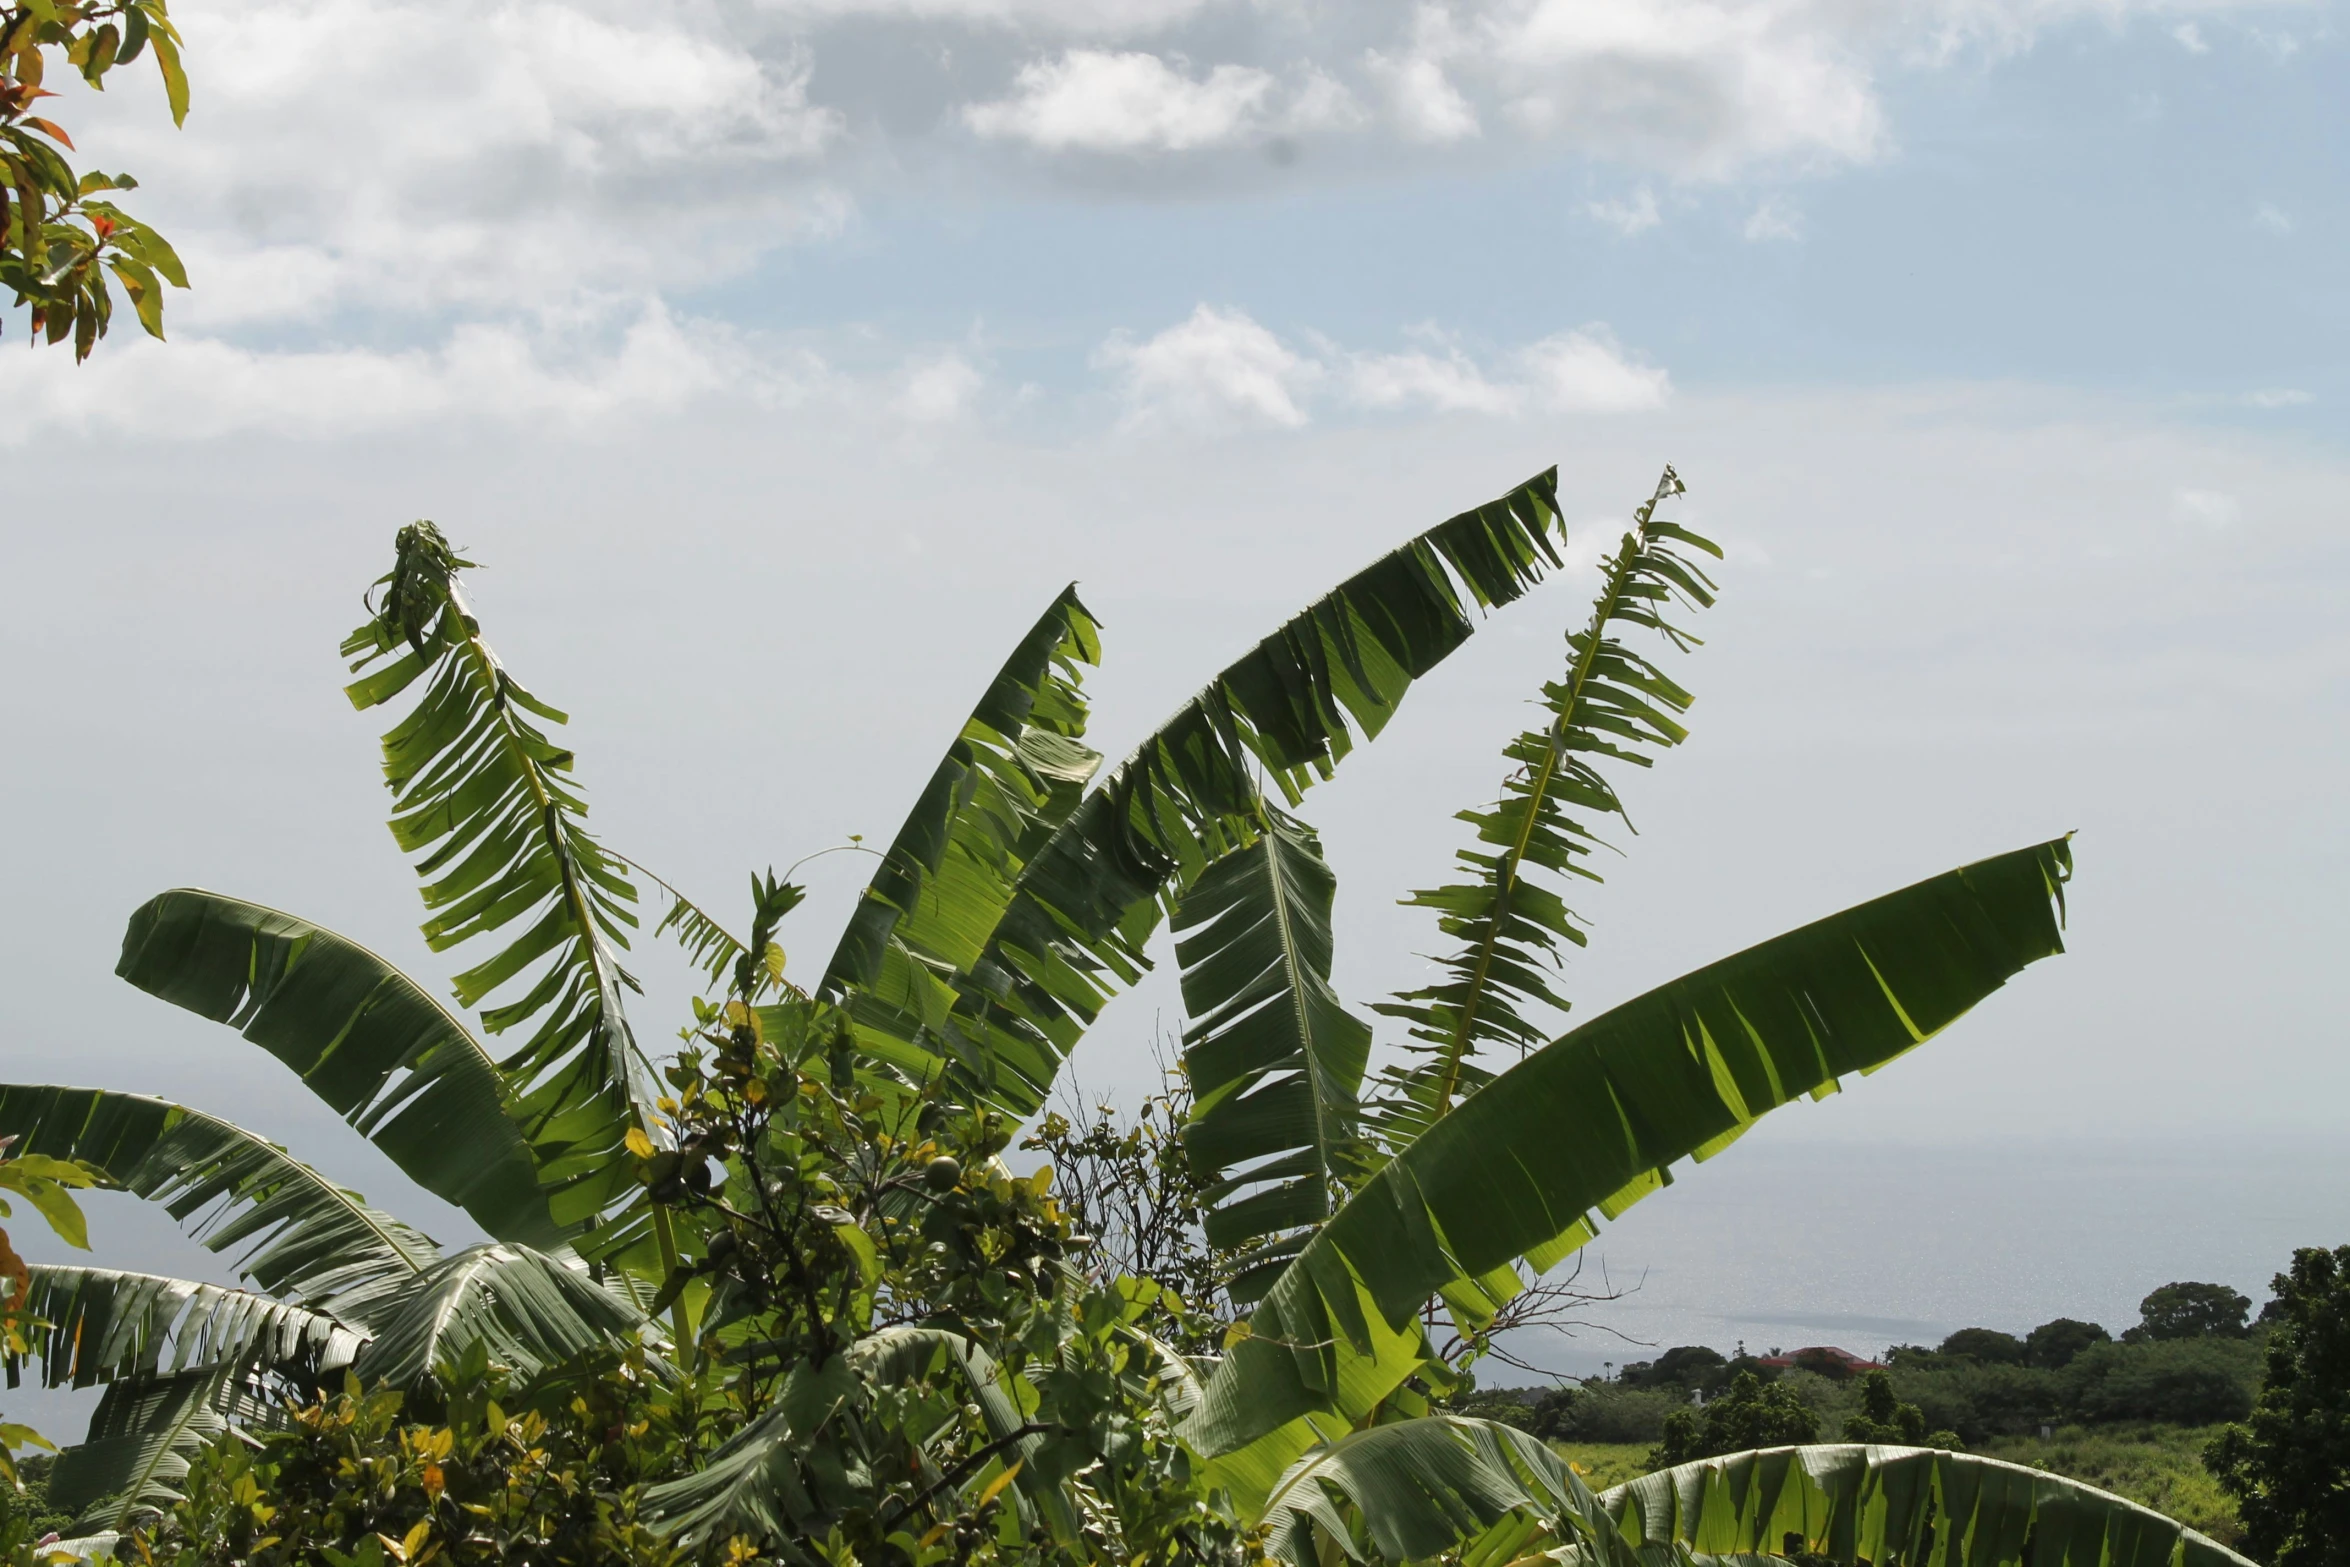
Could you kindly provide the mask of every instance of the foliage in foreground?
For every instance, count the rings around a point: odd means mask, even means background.
[[[1658,514],[1681,486],[1670,470],[1622,538],[1492,808],[1474,811],[1454,883],[1416,896],[1456,948],[1438,982],[1381,1005],[1414,1039],[1405,1065],[1369,1079],[1369,1031],[1331,984],[1334,876],[1300,802],[1491,609],[1521,598],[1564,560],[1553,474],[1437,526],[1349,579],[1233,664],[1098,783],[1079,686],[1100,629],[1065,591],[1011,653],[915,804],[817,980],[790,978],[776,934],[802,889],[756,876],[746,924],[732,928],[591,835],[562,716],[495,657],[459,581],[470,565],[427,523],[404,529],[367,621],[346,642],[356,707],[395,709],[383,751],[395,839],[416,862],[433,950],[468,949],[454,989],[481,1032],[384,959],[306,920],[209,891],[166,892],[133,917],[119,973],[270,1051],[416,1181],[467,1211],[493,1240],[451,1252],[247,1130],[190,1108],[100,1090],[0,1086],[0,1129],[167,1206],[219,1249],[242,1245],[250,1292],[96,1269],[37,1270],[45,1377],[108,1385],[90,1439],[61,1458],[51,1492],[150,1550],[199,1560],[592,1558],[919,1564],[993,1554],[1050,1562],[1417,1556],[1529,1544],[1615,1552],[1587,1490],[1539,1444],[1496,1424],[1427,1413],[1540,1293],[1534,1282],[1690,1158],[1711,1158],[1770,1110],[1897,1059],[2061,944],[2063,839],[1964,866],[1761,943],[1558,1034],[1557,956],[1586,935],[1564,898],[1622,806],[1609,773],[1677,745],[1690,696],[1626,636],[1691,645],[1677,618],[1711,603],[1710,544]],[[1173,1232],[1130,1223],[1122,1245],[1073,1226],[1044,1172],[1015,1179],[1002,1156],[1102,1007],[1139,977],[1163,921],[1183,972],[1183,1093],[1139,1142],[1039,1128],[1089,1225],[1118,1212],[1082,1173],[1186,1172]],[[648,1058],[629,1016],[639,886],[669,892],[665,920],[710,981],[674,1057]]]

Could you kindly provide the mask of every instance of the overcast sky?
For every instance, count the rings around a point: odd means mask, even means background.
[[[1668,459],[1691,485],[1680,515],[1726,543],[1722,602],[1675,673],[1699,694],[1691,743],[1625,790],[1641,834],[1581,903],[1596,933],[1563,985],[1587,1013],[1758,938],[1964,861],[2077,829],[2071,944],[1934,1045],[1837,1101],[1786,1112],[1751,1168],[1865,1168],[1950,1195],[1870,1231],[1948,1260],[2038,1243],[2054,1270],[2032,1301],[2080,1298],[2025,1191],[1969,1211],[1966,1170],[2013,1172],[2018,1148],[2199,1149],[2193,1218],[2173,1182],[2099,1189],[2099,1244],[2257,1289],[2291,1243],[2350,1240],[2350,1196],[2280,1205],[2277,1184],[2340,1173],[2290,1154],[2337,1135],[2350,1091],[2340,1014],[2350,622],[2345,46],[2338,6],[2047,0],[1507,0],[1446,6],[1170,0],[487,0],[180,0],[196,107],[175,132],[143,74],[62,101],[88,161],[141,176],[135,208],[176,240],[194,279],[161,346],[123,325],[87,366],[6,341],[0,712],[12,737],[0,1046],[11,1077],[139,1087],[235,1116],[456,1238],[464,1223],[408,1189],[266,1057],[111,978],[123,917],[162,887],[198,883],[299,911],[446,982],[382,818],[372,719],[341,701],[334,650],[401,522],[431,515],[473,554],[488,635],[526,682],[564,708],[606,839],[725,908],[750,872],[894,826],[1009,641],[1071,577],[1108,626],[1094,734],[1114,755],[1279,618],[1394,542],[1555,462],[1581,563],[1607,544]],[[1586,571],[1495,618],[1309,806],[1339,870],[1340,983],[1357,1004],[1419,981],[1433,930],[1394,899],[1437,878],[1587,597]],[[1791,1225],[1786,1278],[1749,1256],[1709,1288],[1765,1313],[1856,1235],[1849,1182],[1756,1182],[1742,1223]],[[1131,1091],[1174,1001],[1158,983],[1113,1008],[1078,1064],[1089,1089]],[[782,933],[796,963],[819,965],[859,883],[848,855],[808,867],[817,896]],[[1943,1321],[1948,1281],[1890,1269],[1855,1319]],[[98,1229],[153,1268],[207,1266],[115,1204]],[[662,1040],[684,1010],[677,964],[648,953],[640,1035]],[[1740,1150],[1694,1178],[1735,1211]]]

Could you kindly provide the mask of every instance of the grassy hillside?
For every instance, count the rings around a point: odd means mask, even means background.
[[[1985,1455],[2071,1477],[2143,1504],[2231,1545],[2241,1534],[2232,1501],[2220,1492],[2201,1462],[2200,1454],[2216,1428],[2152,1425],[2059,1428],[2051,1438],[2013,1437],[1991,1439],[1976,1449]],[[1644,1473],[1648,1444],[1554,1443],[1554,1449],[1579,1469],[1593,1489],[1605,1489]]]
[[[2241,1533],[2233,1501],[2221,1492],[2201,1463],[2201,1451],[2218,1428],[2151,1425],[2089,1427],[2059,1427],[2051,1438],[2017,1437],[1994,1439],[1979,1449],[1987,1455],[2065,1475],[2134,1500],[2226,1543],[2235,1544]]]

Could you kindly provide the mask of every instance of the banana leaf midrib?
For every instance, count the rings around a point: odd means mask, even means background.
[[[609,952],[565,835],[550,826],[561,814],[541,775],[539,764],[507,718],[512,706],[502,665],[481,635],[478,618],[472,615],[453,575],[446,583],[448,606],[464,632],[457,640],[462,654],[472,663],[498,713],[498,743],[514,763],[535,804],[541,834],[556,859],[564,903],[589,950],[589,970],[599,997],[599,1006],[616,1020],[626,1017],[614,977],[617,966]],[[633,1063],[625,1058],[618,1065],[617,1080],[625,1086],[636,1126],[647,1129],[645,1110],[634,1090]]]
[[[1596,663],[1604,627],[1614,610],[1636,557],[1629,549],[1619,551],[1589,624],[1585,646],[1579,653],[1563,709],[1549,728],[1554,742],[1545,753],[1540,772],[1529,792],[1517,837],[1495,872],[1499,895],[1480,942],[1472,984],[1449,1046],[1436,1108],[1438,1116],[1446,1112],[1457,1093],[1461,1069],[1485,994],[1493,955],[1505,925],[1523,861],[1557,765],[1558,741],[1572,722]]]
[[[141,1508],[154,1506],[146,1500],[152,1488],[157,1487],[160,1468],[171,1459],[181,1438],[205,1414],[220,1391],[217,1387],[190,1395],[161,1433],[148,1433],[150,1438],[134,1478],[112,1499],[116,1508],[101,1521],[106,1530],[125,1531]]]

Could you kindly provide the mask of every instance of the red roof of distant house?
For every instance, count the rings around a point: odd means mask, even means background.
[[[1856,1374],[1872,1370],[1885,1369],[1882,1363],[1862,1358],[1840,1348],[1827,1346],[1811,1346],[1785,1354],[1759,1358],[1759,1365],[1781,1369],[1795,1367],[1803,1357],[1826,1357],[1842,1364],[1848,1371]]]

